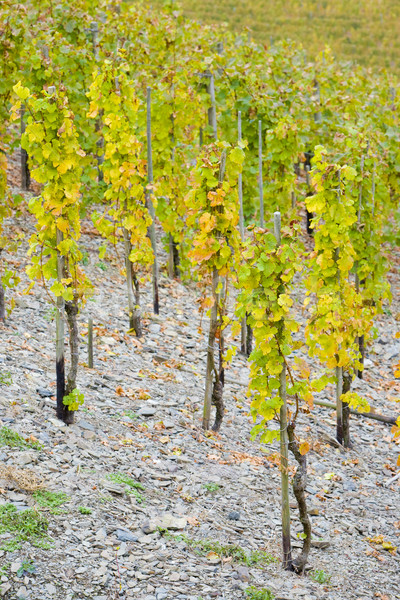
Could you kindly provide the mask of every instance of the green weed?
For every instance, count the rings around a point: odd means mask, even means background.
[[[221,487],[219,484],[215,483],[205,483],[207,484],[203,484],[203,486],[208,492],[213,493],[214,493],[221,489]]]
[[[56,316],[57,309],[56,307],[52,307],[48,309],[47,309],[45,313],[44,314],[44,319],[49,322],[53,322]]]
[[[50,546],[49,542],[50,538],[47,534],[48,522],[45,516],[35,509],[29,509],[18,511],[13,504],[0,505],[0,534],[5,533],[15,534],[15,539],[6,541],[2,549],[17,549],[21,542],[26,541],[30,542],[34,546],[45,548]]]
[[[132,478],[125,474],[120,472],[116,473],[112,473],[107,475],[106,477],[108,480],[118,484],[121,484],[125,486],[125,493],[132,495],[134,495],[138,504],[144,503],[144,497],[137,490],[145,490],[144,486],[139,482],[134,481]]]
[[[99,500],[102,504],[106,504],[106,503],[114,501],[113,500],[113,496],[112,498],[111,494],[104,494],[106,495],[101,495],[99,496]]]
[[[0,446],[6,446],[23,449],[30,448],[34,449],[39,451],[43,449],[42,445],[39,442],[28,439],[24,439],[21,435],[9,428],[4,426],[0,428]]]
[[[328,574],[323,571],[325,570],[314,570],[310,572],[310,578],[314,581],[321,584],[329,584],[331,580],[331,575]]]
[[[14,552],[20,549],[22,545],[21,542],[14,538],[7,540],[0,546],[0,550],[7,552]]]
[[[234,562],[248,566],[267,565],[277,561],[277,559],[265,551],[248,551],[237,545],[228,544],[224,545],[219,542],[210,540],[195,540],[183,534],[179,535],[171,535],[168,531],[160,529],[161,534],[168,539],[171,539],[177,542],[184,542],[198,554],[203,555],[213,552],[222,558],[231,558]]]
[[[88,515],[92,514],[92,509],[83,506],[79,506],[78,509],[79,512],[84,515]]]
[[[94,265],[103,271],[103,272],[107,270],[108,268],[108,266],[102,261],[101,261],[95,264],[97,265]]]
[[[63,492],[53,492],[46,490],[39,490],[33,493],[33,497],[36,503],[40,506],[44,508],[49,509],[52,514],[59,514],[62,512],[59,507],[69,501],[71,499]]]
[[[123,417],[125,416],[133,420],[136,419],[140,418],[139,417],[137,414],[130,410],[124,410]]]
[[[17,577],[21,577],[25,575],[34,574],[36,571],[36,567],[33,561],[27,560],[22,562],[21,566],[17,571]]]
[[[0,375],[0,385],[4,385],[7,386],[12,385],[13,382],[11,374],[9,371],[5,371],[7,372],[1,372]]]
[[[258,590],[256,587],[252,586],[245,590],[246,598],[249,600],[274,600],[275,597],[269,589],[263,588]]]

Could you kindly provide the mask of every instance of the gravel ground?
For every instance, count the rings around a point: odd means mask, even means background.
[[[311,572],[301,577],[283,571],[280,561],[280,473],[275,461],[277,446],[262,447],[250,439],[249,399],[245,395],[248,372],[245,359],[239,354],[233,360],[225,390],[226,414],[220,435],[205,436],[200,427],[205,371],[207,320],[200,321],[195,286],[169,281],[163,269],[160,290],[160,316],[152,316],[149,284],[144,285],[145,332],[141,341],[127,334],[126,295],[123,279],[115,264],[101,265],[97,254],[101,240],[86,222],[82,241],[88,253],[88,269],[97,293],[79,316],[81,353],[78,386],[85,396],[85,405],[69,428],[55,418],[54,320],[52,308],[44,291],[38,286],[24,296],[25,276],[17,291],[17,307],[0,331],[0,425],[39,441],[42,449],[0,447],[0,506],[10,502],[20,511],[38,504],[37,497],[26,489],[26,479],[40,478],[47,490],[66,493],[65,503],[56,510],[41,508],[49,523],[50,548],[41,548],[24,541],[19,549],[0,550],[0,597],[6,600],[94,599],[195,600],[217,598],[231,600],[246,598],[246,587],[269,588],[277,599],[392,600],[400,597],[400,555],[396,548],[400,532],[400,480],[388,483],[395,474],[399,447],[393,443],[389,425],[356,417],[352,419],[353,450],[338,449],[329,443],[335,431],[334,413],[316,406],[311,417],[301,414],[298,432],[312,440],[307,491],[314,536],[309,568],[320,572],[321,584],[313,580]],[[395,415],[400,386],[393,373],[400,354],[400,342],[394,337],[399,329],[398,257],[394,254],[391,275],[394,303],[377,321],[377,337],[369,349],[364,379],[355,383],[378,412]],[[192,539],[238,545],[255,558],[254,564],[241,564],[229,557],[222,558],[208,545],[203,553],[193,547]],[[90,313],[95,325],[95,369],[86,367],[87,319]],[[292,535],[294,548],[300,544],[297,534],[301,531],[293,496]],[[24,241],[14,259],[22,274],[28,260]],[[33,223],[26,215],[16,224],[28,233]],[[0,546],[11,542],[14,535],[0,530]],[[328,389],[318,397],[333,401],[333,389]],[[25,481],[20,479],[16,470],[23,470]],[[133,488],[128,483],[136,482],[144,489]],[[170,532],[161,536],[158,526]],[[300,286],[295,295],[302,298]]]

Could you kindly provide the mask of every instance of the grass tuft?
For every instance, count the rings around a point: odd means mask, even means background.
[[[207,540],[197,540],[190,538],[183,534],[179,535],[172,535],[166,530],[160,529],[160,533],[166,538],[179,542],[184,542],[198,554],[203,555],[213,552],[222,558],[231,558],[234,562],[248,566],[267,565],[278,561],[270,554],[264,551],[248,551],[237,545],[230,544],[224,545],[217,541]]]
[[[245,592],[247,600],[274,600],[275,597],[270,590],[266,588],[258,589],[256,587],[252,586],[245,590]]]
[[[106,478],[110,481],[119,484],[125,485],[125,491],[127,494],[134,495],[138,504],[144,503],[144,497],[137,491],[140,490],[144,491],[145,489],[141,483],[134,480],[126,474],[119,472],[115,473],[107,474]]]
[[[29,541],[33,546],[46,548],[50,547],[49,542],[50,538],[47,534],[48,522],[45,516],[35,509],[29,509],[18,511],[14,504],[10,504],[0,505],[0,534],[5,533],[15,534],[15,539],[6,541],[2,548],[11,551],[20,547],[22,541]]]
[[[36,503],[40,506],[44,508],[49,509],[52,514],[60,514],[61,512],[60,507],[71,499],[63,492],[53,492],[46,490],[39,490],[33,493],[33,497]]]
[[[30,439],[25,439],[19,434],[15,431],[5,426],[0,428],[0,446],[6,446],[23,449],[31,448],[39,451],[43,449],[42,445],[38,441]]]

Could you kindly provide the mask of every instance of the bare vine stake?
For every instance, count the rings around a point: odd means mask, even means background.
[[[5,303],[5,293],[3,285],[0,277],[0,323],[5,323],[6,319],[5,318],[6,314]],[[0,258],[3,251],[2,247],[1,249],[0,247]]]
[[[133,295],[132,266],[129,258],[131,251],[131,245],[129,231],[124,227],[124,239],[125,259],[126,277],[127,287],[128,303],[129,325],[130,330],[135,330],[134,317],[135,305]],[[135,329],[137,337],[140,337],[136,331]]]
[[[56,306],[56,390],[57,412],[57,417],[61,420],[65,422],[65,415],[67,408],[63,401],[65,394],[65,367],[64,344],[64,319],[65,301],[61,295],[57,297]],[[57,279],[60,284],[64,277],[65,265],[65,258],[57,251]],[[56,235],[57,247],[63,240],[63,233],[57,228]]]
[[[168,265],[168,272],[170,279],[177,278],[180,276],[180,271],[179,262],[180,264],[178,245],[171,232],[168,235],[169,256]],[[171,159],[173,171],[175,173],[175,120],[174,116],[175,106],[175,87],[173,82],[171,85],[172,98],[173,98],[171,105],[172,110],[170,119],[171,121],[172,130],[170,135],[171,149]]]
[[[88,367],[92,369],[93,367],[93,321],[92,317],[89,317],[88,322]]]
[[[239,226],[240,236],[243,244],[244,238],[244,225],[243,202],[243,195],[242,176],[242,172],[240,172],[238,178],[238,185],[239,207]],[[241,351],[244,355],[248,355],[247,340],[247,328],[246,317],[243,317],[241,324]],[[242,137],[242,128],[241,111],[238,111],[238,140],[240,144]]]
[[[214,75],[211,73],[208,74],[209,80],[208,87],[208,91],[210,98],[211,105],[208,111],[208,122],[212,129],[213,133],[213,137],[216,142],[217,140],[217,124],[216,109],[215,88]]]
[[[123,229],[124,241],[125,262],[128,302],[129,324],[130,330],[134,331],[137,337],[142,337],[141,311],[140,306],[140,284],[133,269],[133,265],[129,258],[132,250],[132,246],[130,236],[130,232],[125,228]],[[120,91],[119,79],[116,76],[115,81],[116,91]],[[125,210],[127,211],[126,203],[125,205]]]
[[[98,180],[99,182],[103,181],[103,172],[101,166],[104,161],[103,150],[104,144],[104,140],[101,134],[102,124],[102,117],[103,111],[101,111],[98,119],[95,124],[95,129],[97,133],[100,133],[99,137],[96,143],[97,150],[97,154],[96,158],[97,162]],[[95,62],[99,61],[99,52],[98,35],[99,29],[98,24],[95,20],[90,24],[90,28],[92,39],[92,49]]]
[[[99,57],[98,36],[98,23],[94,20],[90,25],[90,29],[92,37],[92,41],[93,53],[95,60],[97,61]]]
[[[341,444],[343,443],[343,404],[342,400],[343,388],[343,367],[337,366],[335,371],[336,379],[336,424],[337,428],[336,437],[337,441]],[[337,193],[340,200],[341,194],[341,180],[340,169],[338,173],[339,179]],[[339,258],[339,253],[337,248],[335,254],[335,259],[336,265]],[[338,280],[340,275],[338,269],[337,274]]]
[[[66,394],[65,379],[65,356],[64,352],[65,336],[64,325],[65,301],[62,296],[58,296],[56,303],[56,395],[56,413],[58,418],[67,424],[73,423],[73,412],[69,411],[67,406],[63,401]],[[65,277],[65,259],[57,249],[57,279],[60,285]],[[56,240],[57,248],[63,241],[63,233],[56,227]],[[49,94],[55,94],[56,90],[55,86],[49,86],[48,91]]]
[[[357,219],[357,227],[359,230],[361,223],[362,200],[363,196],[363,185],[364,163],[364,154],[361,158],[361,164],[360,168],[361,172],[361,180],[359,186],[359,199]],[[358,336],[358,344],[360,355],[360,361],[362,365],[364,365],[365,355],[365,335]],[[360,281],[358,271],[358,262],[356,262],[355,267],[355,283],[356,291],[359,292],[360,290]],[[358,378],[363,379],[363,369],[359,369],[357,373]]]
[[[65,369],[64,340],[65,336],[64,329],[64,319],[65,303],[64,299],[61,295],[57,297],[56,306],[56,395],[56,409],[57,417],[66,423],[66,417],[68,409],[63,401],[65,394]],[[57,279],[60,284],[65,276],[65,259],[57,249]],[[63,234],[57,227],[56,232],[56,241],[57,247],[63,242]],[[56,89],[53,85],[48,88],[48,94],[54,94]]]
[[[320,87],[319,83],[317,79],[315,79],[314,84],[315,91],[315,95],[318,106],[320,106],[321,102],[320,95]],[[322,122],[322,116],[320,111],[318,110],[314,115],[314,119],[315,123],[319,123],[318,124]]]
[[[154,255],[153,270],[153,309],[155,314],[159,314],[158,268],[158,261],[155,230],[155,212],[151,196],[151,187],[153,183],[152,143],[151,138],[151,88],[147,86],[147,163],[148,187],[146,190],[146,202],[152,221],[152,222],[149,228],[149,235]]]
[[[215,91],[215,82],[213,73],[209,72],[208,74],[209,78],[208,91],[210,98],[210,103],[211,105],[208,111],[208,125],[212,128],[214,140],[217,141],[218,137]],[[222,330],[220,330],[219,335],[219,382],[223,387],[224,381],[223,355],[224,353],[224,334]],[[223,307],[226,290],[226,279],[222,282],[222,288],[218,295],[219,302]],[[217,49],[218,54],[222,54],[223,46],[219,45]],[[226,157],[224,156],[224,162]],[[222,178],[223,179],[223,173]]]
[[[30,172],[28,164],[28,155],[25,149],[21,148],[20,153],[21,151],[21,188],[24,190],[29,190],[31,181],[30,176]],[[20,125],[21,137],[25,130],[25,122],[24,118],[25,112],[25,108],[23,105],[21,108],[21,118]]]
[[[219,41],[218,43],[217,41],[217,54],[221,56],[223,54],[224,46],[223,42]],[[218,68],[218,75],[221,76],[223,72],[224,71],[220,68]]]
[[[214,267],[212,278],[212,297],[214,302],[211,309],[209,335],[208,339],[207,354],[206,376],[205,393],[203,412],[203,420],[202,427],[206,430],[210,430],[210,419],[212,398],[214,383],[214,373],[217,377],[214,358],[214,348],[218,324],[218,308],[220,300],[218,289],[219,285],[219,275],[218,270]],[[223,151],[221,158],[218,181],[221,187],[224,179],[226,163],[226,152]],[[217,379],[216,383],[220,383]]]
[[[281,466],[281,489],[282,511],[282,534],[283,556],[283,569],[291,569],[292,564],[291,547],[290,522],[289,487],[288,458],[288,448],[287,411],[286,369],[286,365],[284,359],[282,362],[282,370],[280,374],[280,379],[279,396],[282,401],[282,405],[280,409],[280,444]],[[278,211],[274,213],[274,233],[278,247],[281,243],[281,213]],[[278,324],[278,337],[281,337],[285,321],[281,320]],[[280,289],[280,294],[284,293],[283,284]]]
[[[337,365],[335,375],[336,373],[336,418],[337,432],[336,437],[337,441],[341,444],[343,443],[343,405],[341,397],[343,393],[343,368],[338,366]]]
[[[238,184],[239,206],[239,224],[240,236],[243,243],[244,240],[244,224],[243,201],[243,195],[242,176],[242,172],[240,172],[238,178]],[[241,111],[238,111],[238,138],[239,144],[242,140],[242,126]]]
[[[263,171],[262,147],[262,122],[260,119],[258,122],[258,148],[259,170],[259,189],[260,211],[260,227],[264,228],[264,212],[263,189],[263,174],[262,169]]]
[[[306,209],[306,227],[308,235],[313,235],[313,230],[311,227],[311,223],[313,216],[313,214]],[[307,196],[310,196],[312,192],[311,191],[310,168],[310,165],[306,165],[305,168],[306,179],[307,191]]]

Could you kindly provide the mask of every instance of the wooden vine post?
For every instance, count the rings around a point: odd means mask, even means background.
[[[213,135],[214,140],[217,141],[218,137],[217,130],[217,120],[216,107],[215,88],[215,84],[214,77],[213,73],[210,72],[207,74],[209,79],[207,89],[208,89],[208,93],[210,97],[210,103],[211,105],[208,110],[208,123],[211,128]]]
[[[31,264],[26,270],[32,282],[29,289],[38,281],[46,285],[45,281],[53,281],[50,290],[56,298],[56,365],[57,387],[57,416],[67,424],[74,423],[74,413],[84,401],[83,395],[76,387],[79,345],[77,319],[79,308],[91,292],[92,286],[79,266],[82,256],[78,246],[80,235],[80,195],[82,167],[82,159],[85,155],[78,142],[78,135],[74,126],[73,115],[68,106],[68,100],[64,93],[52,86],[38,97],[31,94],[29,89],[21,86],[20,82],[13,88],[19,99],[13,107],[12,114],[15,120],[24,101],[29,112],[26,129],[21,142],[22,146],[29,154],[33,166],[32,177],[39,183],[44,184],[41,195],[30,200],[29,208],[36,219],[36,233],[31,236],[29,254],[33,254]],[[64,318],[66,318],[69,333],[70,359],[68,375],[65,377],[64,338]]]
[[[21,147],[21,188],[26,191],[29,190],[31,181],[30,176],[30,172],[28,164],[28,154],[26,150]],[[22,104],[20,114],[20,123],[21,137],[25,131],[25,108]]]
[[[159,290],[158,283],[159,275],[157,249],[155,227],[155,212],[152,197],[153,175],[152,149],[151,128],[151,88],[147,86],[146,107],[146,125],[147,147],[147,173],[148,185],[146,189],[146,202],[151,218],[151,223],[149,227],[149,235],[154,256],[152,281],[153,293],[153,309],[155,314],[159,314]]]
[[[281,401],[279,421],[280,425],[280,447],[281,469],[281,499],[282,521],[282,533],[283,565],[284,569],[291,569],[292,565],[290,522],[289,489],[289,472],[288,449],[287,395],[286,382],[286,363],[282,360],[279,381],[279,394]],[[281,213],[278,211],[274,213],[274,233],[276,240],[277,247],[281,246]],[[277,342],[281,348],[283,340],[283,331],[285,324],[283,317],[277,324]],[[285,289],[282,282],[278,289],[278,297],[285,293]]]
[[[259,197],[260,219],[260,227],[263,228],[264,226],[264,202],[263,193],[264,195],[263,188],[263,158],[262,154],[263,150],[262,137],[262,122],[260,119],[258,122],[258,170],[259,192]]]
[[[18,236],[10,235],[10,231],[5,224],[5,219],[13,215],[14,211],[18,208],[18,203],[7,188],[7,162],[6,153],[0,145],[0,323],[5,323],[6,319],[6,311],[11,312],[15,305],[15,299],[11,298],[6,309],[6,297],[5,290],[8,288],[13,288],[19,283],[20,279],[17,274],[17,270],[9,267],[2,257],[4,251],[10,252],[15,251],[18,246]]]
[[[299,359],[292,359],[293,365],[288,360],[300,343],[294,341],[292,335],[301,328],[289,313],[293,302],[289,293],[293,286],[293,278],[302,268],[304,257],[298,241],[300,226],[293,221],[290,227],[281,227],[281,214],[277,211],[274,215],[274,234],[255,228],[251,239],[246,240],[244,254],[245,262],[240,267],[238,278],[242,289],[238,301],[238,315],[246,309],[254,334],[254,347],[250,363],[250,380],[248,394],[252,397],[251,412],[256,423],[252,431],[252,437],[259,436],[260,443],[271,443],[278,439],[280,444],[282,541],[283,565],[285,569],[303,573],[308,557],[311,541],[311,525],[307,511],[305,493],[307,482],[306,455],[310,447],[307,441],[299,441],[294,433],[301,400],[311,409],[313,400],[311,392],[324,387],[326,377],[311,381],[308,365]],[[303,547],[298,557],[292,558],[290,525],[289,483],[289,449],[299,465],[291,484],[298,504],[303,531]]]
[[[310,164],[306,164],[305,166],[306,184],[307,187],[306,196],[307,197],[312,195],[311,181],[310,174]],[[306,226],[307,234],[311,236],[313,235],[312,221],[313,215],[308,209],[306,205]]]
[[[88,323],[88,368],[92,369],[93,367],[93,318],[89,316]]]
[[[65,304],[65,300],[61,294],[56,300],[56,387],[57,409],[57,417],[66,423],[70,421],[67,407],[63,404],[63,400],[65,393],[65,358],[64,354],[65,338],[64,326]],[[63,234],[57,227],[56,232],[57,264],[57,280],[59,285],[62,286],[62,282],[65,276],[65,259],[60,252],[59,248],[63,241]],[[52,94],[56,91],[52,91],[49,87],[49,93]]]
[[[96,156],[98,177],[98,181],[101,182],[103,181],[103,172],[101,168],[104,158],[104,140],[102,134],[102,112],[100,111],[97,119],[95,125],[95,131],[99,134],[98,138],[96,142]],[[94,61],[96,64],[99,60],[99,45],[98,41],[99,27],[97,21],[93,21],[90,25],[90,29],[92,40],[92,49]]]
[[[242,167],[245,152],[239,147],[232,148],[226,143],[221,142],[204,146],[191,175],[192,188],[185,198],[188,216],[188,225],[193,227],[193,248],[188,255],[201,281],[211,284],[211,292],[206,286],[202,306],[210,309],[210,321],[208,337],[206,375],[202,425],[207,431],[210,427],[211,409],[213,403],[217,409],[213,430],[219,430],[224,416],[223,393],[223,371],[225,363],[232,354],[232,350],[225,352],[220,343],[227,318],[225,314],[226,296],[222,294],[224,281],[233,274],[233,264],[238,254],[240,239],[237,229],[239,218],[237,189],[238,174]],[[219,365],[217,368],[215,358],[215,343],[218,338],[219,344]]]
[[[220,295],[219,284],[220,280],[218,268],[214,267],[212,273],[212,284],[211,295],[212,301],[207,351],[206,376],[202,427],[206,430],[210,429],[210,422],[212,398],[215,386],[222,394],[222,383],[220,380],[220,373],[216,372],[214,357],[214,349],[218,326],[218,311],[220,299],[219,296]],[[217,189],[221,189],[224,179],[226,164],[226,152],[222,152],[218,177],[218,185]],[[217,238],[220,236],[217,231]],[[214,380],[214,372],[215,374],[215,383]]]
[[[359,196],[358,200],[357,223],[357,229],[360,230],[361,226],[362,205],[363,201],[363,186],[364,166],[364,162],[365,158],[363,154],[361,158],[360,170],[361,180],[359,184]],[[365,356],[365,336],[361,334],[358,338],[358,344],[360,356],[360,360],[361,368],[357,370],[357,377],[362,380],[363,376],[363,372]],[[355,263],[355,286],[358,293],[360,292],[360,284],[361,284],[359,276],[359,269],[358,260]]]
[[[110,243],[115,244],[122,238],[124,250],[124,272],[126,280],[130,331],[140,338],[142,332],[140,299],[139,268],[154,265],[154,255],[148,234],[152,221],[147,205],[152,207],[151,199],[149,205],[144,190],[146,186],[146,161],[143,156],[144,146],[137,137],[138,115],[140,103],[135,94],[133,83],[127,75],[128,69],[121,56],[117,55],[121,61],[118,65],[107,60],[98,71],[94,73],[88,96],[90,100],[89,118],[98,119],[99,112],[103,115],[104,160],[101,169],[106,186],[105,197],[108,201],[106,209],[101,212],[94,211],[92,215],[93,222],[99,231]]]
[[[334,370],[336,387],[336,435],[339,443],[350,444],[350,436],[348,428],[350,407],[366,413],[370,410],[368,403],[356,393],[350,391],[350,383],[354,374],[359,367],[358,338],[361,334],[368,334],[372,326],[375,309],[371,306],[366,305],[348,275],[354,264],[355,252],[351,238],[352,228],[357,221],[357,201],[352,193],[352,186],[357,174],[354,168],[346,164],[329,163],[327,150],[318,145],[315,150],[315,167],[312,171],[315,194],[306,198],[307,209],[313,213],[315,248],[310,258],[309,273],[306,279],[307,296],[306,305],[310,302],[312,293],[315,300],[306,329],[306,335],[310,356],[316,356],[329,368]]]
[[[240,237],[243,245],[244,239],[244,223],[243,200],[243,189],[242,172],[240,172],[238,176],[238,185],[239,207],[239,225]],[[241,351],[244,355],[248,356],[247,338],[247,326],[246,315],[241,321]],[[242,141],[242,124],[241,111],[238,111],[238,139],[239,145]]]

